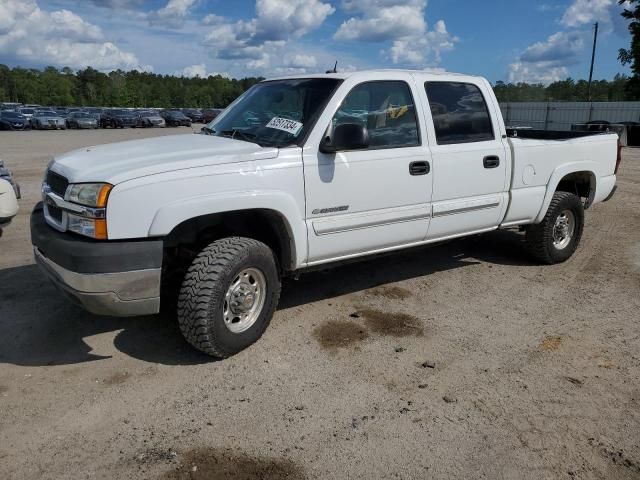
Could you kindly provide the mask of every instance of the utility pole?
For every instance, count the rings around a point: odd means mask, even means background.
[[[598,31],[598,22],[596,22],[595,25],[592,54],[590,70],[588,86],[588,101],[591,101],[591,89],[593,73],[595,57],[597,41]]]

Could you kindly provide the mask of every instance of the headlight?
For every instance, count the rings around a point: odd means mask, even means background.
[[[67,195],[67,201],[75,203],[84,207],[77,213],[68,211],[68,230],[82,235],[101,240],[108,239],[106,219],[106,209],[108,196],[113,186],[109,184],[101,183],[88,183],[86,184],[72,184],[69,189]]]
[[[109,184],[101,183],[87,183],[85,184],[73,184],[69,190],[67,200],[81,205],[96,208],[105,208],[107,204],[107,199],[110,192],[113,187]]]

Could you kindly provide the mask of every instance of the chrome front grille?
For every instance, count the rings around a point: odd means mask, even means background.
[[[68,180],[63,176],[49,170],[46,175],[45,182],[48,185],[52,192],[59,196],[59,197],[64,198],[67,188],[69,184]]]

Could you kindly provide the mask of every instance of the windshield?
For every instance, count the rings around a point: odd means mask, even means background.
[[[2,117],[14,119],[20,119],[24,118],[20,113],[6,111],[1,113]]]
[[[49,111],[40,111],[42,112],[38,112],[34,115],[37,117],[58,116],[57,115],[55,112]]]
[[[32,114],[36,111],[33,109],[22,109],[21,108],[20,113],[25,114]]]
[[[91,118],[91,116],[89,114],[85,113],[74,113],[72,116],[75,118]]]
[[[295,79],[264,82],[256,85],[246,92],[206,127],[213,135],[224,136],[268,146],[284,147],[298,144],[313,126],[322,110],[341,81],[336,79],[318,78],[320,79]]]

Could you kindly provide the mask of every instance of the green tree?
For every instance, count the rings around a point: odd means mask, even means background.
[[[629,49],[619,49],[618,58],[623,65],[630,65],[632,74],[626,86],[627,100],[640,100],[640,0],[619,0],[618,4],[627,6],[621,14],[625,19],[629,20],[628,29],[631,34],[631,41]]]

